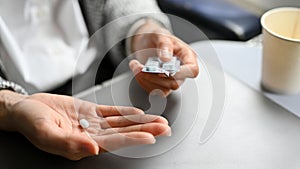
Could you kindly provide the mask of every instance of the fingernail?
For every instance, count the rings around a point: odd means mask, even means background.
[[[170,137],[171,135],[172,137],[172,131],[170,127],[166,134],[166,136]]]
[[[170,137],[171,135],[172,137],[172,132],[170,131],[168,132],[167,132],[166,136]]]
[[[156,139],[154,137],[150,140],[148,141],[150,141],[149,144],[155,144],[156,143]]]
[[[171,58],[172,57],[171,53],[167,50],[166,49],[162,51],[163,56]]]
[[[167,50],[169,49],[162,49],[164,50],[160,50],[160,56],[163,60],[164,58],[164,61],[168,61],[172,58],[172,54]]]
[[[168,137],[172,136],[171,128],[170,128],[165,131],[156,136],[157,137]]]

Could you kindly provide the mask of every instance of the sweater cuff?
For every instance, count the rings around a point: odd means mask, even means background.
[[[149,19],[154,21],[160,25],[165,28],[168,28],[165,25],[160,22],[155,20],[156,19],[148,18],[143,18],[141,19],[140,19],[133,24],[130,28],[126,36],[125,47],[126,55],[127,57],[131,55],[132,51],[132,39],[133,37],[136,33],[138,29],[146,23]],[[172,30],[169,31],[172,32]]]
[[[142,19],[141,19],[134,23],[130,28],[126,36],[125,46],[126,54],[127,57],[130,56],[130,55],[132,51],[132,38],[135,34],[137,30],[147,22],[147,20],[148,19],[144,18]]]

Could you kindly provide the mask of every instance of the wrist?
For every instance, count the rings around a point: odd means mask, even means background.
[[[151,33],[155,32],[155,30],[160,29],[164,29],[164,27],[159,23],[154,20],[150,19],[147,19],[145,23],[137,29],[136,34]]]
[[[9,131],[13,130],[13,127],[11,123],[9,122],[11,121],[12,109],[16,104],[27,97],[28,96],[24,95],[8,90],[0,90],[0,130],[4,130]]]

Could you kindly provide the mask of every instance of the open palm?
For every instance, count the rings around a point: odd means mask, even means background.
[[[40,149],[53,154],[60,155],[73,160],[77,160],[85,157],[98,154],[100,152],[111,151],[128,146],[143,144],[151,144],[155,143],[155,136],[162,135],[169,135],[171,131],[167,121],[162,117],[151,115],[145,115],[141,110],[131,107],[120,107],[99,105],[77,99],[67,96],[47,94],[36,94],[30,96],[14,105],[11,109],[11,124],[16,124],[11,128],[21,133],[31,141],[34,145]],[[83,118],[88,120],[90,125],[87,129],[83,129],[80,125],[78,120]]]

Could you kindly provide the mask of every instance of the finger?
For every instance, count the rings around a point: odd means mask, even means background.
[[[142,70],[144,66],[145,65],[143,65],[138,61],[134,59],[135,60],[131,60],[129,64],[129,66],[133,73],[135,75],[139,74]]]
[[[173,56],[173,43],[169,35],[160,34],[156,34],[156,36],[153,36],[155,39],[157,51],[158,56],[163,62],[167,62],[170,61]]]
[[[185,64],[195,64],[197,60],[196,54],[189,45],[179,39],[175,37],[172,39],[174,39],[173,43],[174,45],[173,49],[174,51],[174,55],[175,55]]]
[[[64,138],[66,143],[65,146],[70,148],[70,151],[66,151],[70,156],[72,158],[75,160],[78,160],[82,158],[94,155],[98,155],[99,151],[99,147],[97,143],[90,137],[85,134],[86,133],[83,133],[79,134],[71,134],[65,138]],[[74,144],[74,148],[72,148],[73,146]]]
[[[99,115],[103,117],[113,116],[128,115],[140,115],[145,113],[140,109],[133,107],[116,106],[108,106],[100,105],[102,106],[97,106],[96,110]]]
[[[159,95],[164,97],[168,96],[169,92],[170,94],[170,89],[168,88],[166,88],[160,85],[155,84],[144,79],[140,77],[136,77],[137,80],[140,85],[145,89],[147,93],[155,95]]]
[[[125,127],[138,124],[153,123],[157,123],[168,124],[168,121],[164,118],[160,116],[146,114],[144,115],[134,115],[122,116],[118,116],[106,117],[101,123],[101,128],[104,129],[115,127]]]
[[[146,73],[142,76],[141,77],[143,81],[147,81],[162,87],[163,88],[165,88],[175,90],[179,88],[183,82],[183,80],[178,80],[174,77],[162,77],[156,74],[152,74]]]
[[[193,78],[197,77],[198,73],[199,75],[199,70],[197,66],[195,65],[191,65],[187,64],[189,65],[181,65],[180,67],[180,71],[176,73],[174,77],[175,79],[179,79],[184,80],[186,78]]]
[[[175,55],[179,58],[184,65],[190,65],[191,69],[195,76],[196,78],[197,74],[198,76],[199,70],[198,64],[197,57],[196,53],[192,50],[190,46],[189,46],[180,40],[178,38],[174,43],[174,51]]]
[[[171,134],[171,129],[168,125],[159,123],[149,123],[145,124],[142,124],[134,125],[126,127],[116,128],[111,128],[104,130],[102,130],[100,134],[100,132],[97,134],[105,135],[109,135],[117,133],[121,133],[136,132],[145,132],[150,133],[154,136],[170,136]]]
[[[149,144],[154,144],[156,140],[152,134],[145,132],[130,132],[128,133],[121,133],[123,134],[118,133],[110,135],[98,136],[93,137],[93,138],[98,144],[101,148],[99,149],[105,149],[100,151],[113,151],[122,148],[136,145]]]
[[[40,126],[40,131],[41,129],[42,133],[40,133],[39,139],[37,142],[33,141],[37,147],[47,152],[63,156],[69,159],[74,160],[78,160],[85,157],[98,154],[99,150],[98,144],[91,138],[84,133],[79,133],[67,132],[63,129],[58,127],[55,127],[55,125],[51,125],[45,124]]]
[[[191,47],[179,39],[175,37],[173,37],[168,39],[173,40],[172,45],[173,43],[173,49],[174,55],[180,59],[183,64],[183,65],[187,65],[189,66],[181,66],[182,71],[175,73],[180,75],[175,76],[177,80],[183,80],[186,78],[192,78],[196,77],[199,73],[199,69],[197,60],[196,53],[190,48]]]

